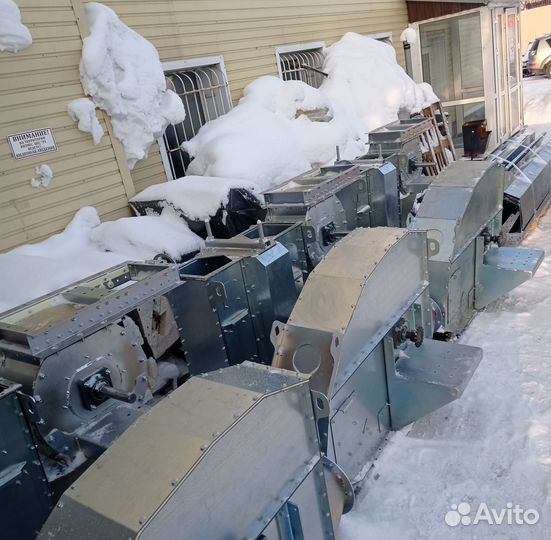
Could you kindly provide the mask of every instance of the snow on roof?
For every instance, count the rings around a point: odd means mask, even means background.
[[[93,2],[84,4],[90,28],[90,35],[84,39],[80,67],[81,81],[86,94],[90,95],[95,105],[106,111],[111,118],[115,135],[123,144],[126,154],[129,167],[133,168],[138,160],[146,158],[151,144],[162,135],[167,126],[184,121],[185,111],[181,100],[172,90],[167,90],[164,74],[157,50],[150,42],[121,22],[115,12],[102,4]]]
[[[230,189],[235,188],[243,188],[256,195],[260,195],[260,189],[258,185],[249,181],[229,178],[198,176],[187,176],[173,181],[150,186],[131,199],[131,201],[153,201],[160,200],[165,201],[176,209],[180,211],[190,219],[195,220],[206,220],[215,214],[221,205],[227,205]]]
[[[29,30],[21,21],[21,16],[20,11],[16,3],[12,0],[0,0],[0,51],[17,52],[28,47],[32,44],[32,38]]]

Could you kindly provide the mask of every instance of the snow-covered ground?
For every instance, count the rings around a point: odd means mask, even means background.
[[[524,111],[525,116],[524,118],[525,124],[532,126],[535,130],[540,131],[551,129],[551,80],[542,76],[525,78],[523,85],[525,110]]]
[[[461,399],[445,407],[393,436],[369,476],[353,511],[343,518],[339,534],[341,539],[460,539],[465,538],[494,539],[543,539],[551,536],[551,213],[548,212],[524,242],[524,246],[545,249],[546,257],[535,277],[478,315],[461,338],[462,343],[484,348],[484,358]],[[525,82],[525,120],[544,130],[551,122],[551,80],[534,78]],[[503,524],[472,523],[482,503],[491,511],[503,514]],[[534,524],[515,524],[515,505],[525,510],[537,510],[540,519]],[[456,510],[463,511],[465,524],[456,523],[461,516]],[[524,514],[527,521],[533,521],[535,513]],[[446,524],[445,515],[454,526]]]

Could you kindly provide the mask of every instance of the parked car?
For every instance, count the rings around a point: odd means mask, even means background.
[[[532,44],[528,52],[527,64],[527,68],[532,75],[544,75],[549,78],[551,78],[551,33],[535,39]]]
[[[531,49],[533,42],[530,42],[525,52],[522,57],[522,73],[524,77],[528,77],[532,75],[528,67],[528,63],[529,53]]]

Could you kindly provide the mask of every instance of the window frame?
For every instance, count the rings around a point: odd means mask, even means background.
[[[393,46],[394,42],[393,41],[393,35],[392,31],[386,31],[388,32],[383,32],[372,34],[366,34],[366,37],[369,37],[376,40],[381,41],[385,44],[387,39],[391,43],[386,43],[388,44]]]
[[[315,42],[311,42],[295,44],[276,46],[275,49],[276,63],[278,71],[278,75],[280,79],[285,80],[283,77],[283,72],[281,66],[282,61],[281,55],[292,53],[309,52],[307,51],[318,50],[323,53],[323,51],[326,47],[325,41],[317,41]]]
[[[162,68],[166,77],[170,73],[214,66],[219,69],[224,78],[230,110],[234,107],[231,98],[231,92],[225,64],[224,57],[220,55],[218,56],[212,56],[195,58],[172,61],[162,62]],[[166,146],[163,133],[157,140],[160,150],[161,158],[167,181],[172,181],[178,178],[173,173],[172,165],[168,150]],[[186,115],[190,113],[186,109]]]

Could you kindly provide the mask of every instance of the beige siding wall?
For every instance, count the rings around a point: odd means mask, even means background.
[[[156,46],[163,62],[223,55],[234,103],[241,97],[243,88],[255,78],[268,74],[277,75],[275,46],[323,41],[329,46],[349,31],[368,34],[392,32],[399,60],[403,64],[403,51],[399,38],[401,32],[407,25],[407,9],[405,0],[350,0],[342,2],[330,0],[157,0],[153,2],[145,0],[104,0],[105,4],[113,8],[126,23],[148,39]],[[164,179],[165,175],[158,148],[156,144],[151,150],[149,158],[138,164],[132,174],[137,191]]]
[[[82,0],[18,0],[23,20],[33,34],[33,46],[16,54],[0,52],[0,252],[24,243],[37,241],[63,229],[77,209],[85,205],[94,205],[105,220],[128,214],[127,194],[166,179],[157,145],[152,148],[148,159],[138,164],[132,174],[133,186],[118,152],[119,144],[106,135],[100,145],[94,146],[90,135],[81,133],[67,114],[67,103],[83,95],[78,72],[84,29],[77,24]],[[329,46],[348,31],[369,34],[392,31],[397,47],[399,61],[403,63],[403,54],[397,37],[408,22],[405,0],[351,0],[341,3],[330,0],[104,0],[127,24],[154,43],[163,61],[169,61],[219,55],[224,57],[234,102],[238,100],[245,85],[261,75],[276,74],[275,46],[324,40]],[[52,128],[59,148],[57,152],[19,161],[12,159],[7,135],[45,127]],[[53,169],[55,177],[49,188],[32,188],[30,184],[35,166],[45,162]],[[99,120],[106,127],[103,114]]]
[[[521,50],[523,54],[527,51],[529,43],[530,43],[536,38],[546,34],[551,33],[551,5],[547,5],[540,7],[521,11],[520,18],[521,40]]]
[[[67,113],[67,104],[73,99],[83,96],[78,71],[82,42],[72,5],[70,0],[50,0],[46,3],[30,0],[18,0],[23,19],[30,29],[33,37],[33,46],[17,53],[0,52],[0,251],[24,243],[37,241],[61,230],[79,208],[85,205],[95,206],[105,218],[128,214],[126,195],[110,138],[105,136],[100,145],[94,146],[90,136],[79,131]],[[17,161],[13,158],[7,139],[8,135],[45,127],[52,127],[58,148],[56,152]],[[54,171],[54,179],[48,188],[32,188],[30,182],[36,165],[47,163]]]

